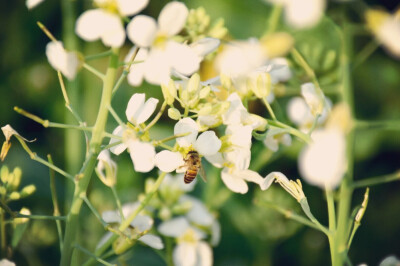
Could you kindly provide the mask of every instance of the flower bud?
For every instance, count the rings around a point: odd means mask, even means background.
[[[20,224],[25,223],[29,221],[29,218],[16,218],[13,220],[14,224]],[[20,212],[18,213],[25,215],[29,215],[31,214],[30,210],[24,207],[20,210]]]
[[[247,80],[247,87],[251,90],[252,90],[256,97],[261,98],[267,97],[270,94],[272,85],[271,81],[271,77],[269,73],[258,73],[252,77]]]
[[[171,119],[175,120],[179,120],[181,118],[181,114],[178,109],[174,108],[169,108],[168,111],[168,115]]]
[[[169,208],[164,206],[165,207],[162,207],[159,213],[159,218],[160,216],[161,220],[165,221],[170,219],[172,215],[172,214]]]
[[[161,84],[161,88],[162,90],[163,96],[168,105],[172,105],[174,101],[177,94],[177,90],[175,86],[174,82],[171,78],[168,84],[168,85]]]
[[[9,195],[9,199],[12,200],[17,200],[21,198],[20,193],[15,191],[13,192]]]
[[[0,178],[3,184],[8,183],[9,171],[8,167],[5,165],[4,164],[1,168],[0,173]]]
[[[8,183],[9,181],[9,186],[11,190],[15,190],[19,187],[21,179],[22,173],[21,169],[18,167],[14,168],[12,175],[11,173]]]
[[[20,193],[21,197],[25,197],[29,196],[35,192],[36,190],[36,189],[35,185],[31,184],[31,185],[26,186],[22,189]]]
[[[204,99],[204,98],[208,97],[208,94],[209,96],[211,90],[210,86],[205,86],[207,87],[202,88],[200,91],[199,95],[200,99]]]

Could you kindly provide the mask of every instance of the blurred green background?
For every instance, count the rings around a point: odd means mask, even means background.
[[[80,167],[79,160],[83,138],[80,133],[68,132],[78,137],[76,143],[70,142],[68,148],[75,156],[66,164],[65,132],[58,129],[45,129],[40,125],[14,112],[13,107],[18,106],[49,121],[62,122],[71,117],[66,110],[55,72],[48,63],[44,51],[48,40],[36,25],[36,21],[41,21],[58,39],[71,38],[63,34],[63,11],[60,2],[48,0],[29,12],[22,1],[1,1],[0,6],[1,21],[0,58],[0,125],[9,124],[27,139],[37,139],[28,146],[42,157],[51,154],[56,165],[75,171]],[[328,241],[323,234],[285,219],[282,215],[262,205],[254,205],[253,199],[274,201],[287,206],[296,206],[294,199],[290,198],[279,187],[263,192],[251,185],[250,193],[244,195],[234,194],[218,208],[222,231],[221,243],[214,250],[214,265],[330,265]],[[390,254],[400,255],[400,226],[398,219],[400,212],[400,182],[377,186],[371,189],[368,208],[353,242],[349,256],[354,264],[365,262],[373,266]],[[400,119],[400,62],[390,57],[381,47],[366,62],[352,71],[356,112],[356,118],[370,120]],[[265,30],[272,7],[260,0],[195,0],[184,2],[191,8],[204,6],[213,19],[222,17],[233,38],[244,39],[255,36],[260,37]],[[394,172],[400,168],[400,131],[380,131],[360,131],[356,138],[355,180]],[[57,265],[60,258],[55,223],[50,221],[30,221],[28,229],[12,257],[18,265]],[[13,210],[18,210],[23,206],[28,207],[32,213],[51,215],[53,208],[50,195],[48,169],[30,159],[14,140],[13,145],[4,163],[11,169],[19,165],[23,171],[22,185],[34,183],[37,188],[36,193],[27,199],[10,205]],[[73,104],[91,126],[98,108],[100,82],[83,69],[75,82],[80,84],[78,89],[73,89],[76,84],[69,84],[71,98],[76,98]],[[117,187],[123,202],[135,201],[143,188],[144,181],[142,176],[134,173],[128,154],[118,157],[119,174]],[[273,171],[283,171],[291,180],[298,177],[296,158],[301,145],[297,141],[292,148],[283,150],[266,162],[258,165],[261,176]],[[85,207],[81,218],[83,242],[89,249],[93,249],[102,233],[102,227]],[[134,88],[124,83],[113,101],[116,111],[123,117],[128,98],[135,92],[144,91],[149,95],[160,97],[160,89],[146,84],[140,88]],[[335,21],[344,14],[354,23],[362,23],[362,14],[355,3],[329,2],[327,14]],[[89,198],[100,211],[114,208],[110,192],[94,176],[89,193]],[[327,225],[326,204],[323,191],[305,184],[304,188],[314,215]],[[145,247],[135,247],[127,256],[132,265],[164,265],[157,254]],[[100,42],[84,43],[76,38],[78,50],[87,55],[106,50]],[[69,187],[59,175],[57,185],[61,206],[68,205]],[[218,196],[207,190],[207,185],[199,182],[195,194],[212,203]],[[170,134],[173,127],[172,121],[166,118],[153,131],[154,136]],[[143,13],[156,17],[167,1],[153,0]],[[360,51],[372,38],[361,33],[354,41],[354,52]],[[379,5],[391,11],[395,10],[397,1],[376,1],[366,1],[370,6]],[[75,1],[76,15],[91,7],[91,1]],[[268,157],[261,144],[255,143],[253,149],[255,155]],[[353,205],[361,204],[363,191],[359,190],[354,193]],[[107,61],[99,60],[93,63],[100,71],[105,69]],[[206,165],[218,184],[223,186],[215,171]],[[325,41],[323,35],[311,41],[317,46]],[[117,124],[112,120],[108,127],[110,132]],[[127,52],[131,45],[128,40],[123,50]],[[289,99],[284,97],[277,100],[283,104]],[[258,105],[253,105],[251,111],[258,112]]]

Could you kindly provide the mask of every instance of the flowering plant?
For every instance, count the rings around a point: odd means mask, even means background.
[[[1,128],[5,138],[0,157],[3,162],[14,152],[10,145],[17,140],[29,158],[50,168],[50,189],[54,212],[50,215],[37,214],[25,207],[16,212],[13,203],[33,194],[38,184],[24,186],[20,191],[21,169],[16,167],[12,173],[3,165],[1,172],[0,201],[0,224],[2,265],[13,265],[14,255],[30,220],[52,220],[56,222],[61,265],[91,265],[97,262],[106,265],[140,263],[140,255],[133,252],[139,249],[150,250],[168,265],[213,265],[227,218],[253,242],[271,243],[275,240],[291,237],[304,225],[316,230],[327,237],[332,265],[351,264],[350,247],[367,209],[371,186],[400,179],[399,170],[381,172],[382,176],[354,179],[355,147],[359,132],[366,129],[400,130],[399,121],[384,120],[374,121],[357,119],[352,70],[364,62],[380,44],[394,58],[400,55],[399,15],[367,8],[361,23],[375,39],[352,61],[352,43],[357,35],[347,17],[338,19],[333,7],[332,20],[325,0],[265,0],[262,6],[269,11],[267,25],[259,35],[236,41],[222,19],[213,20],[203,7],[189,8],[184,2],[170,1],[160,8],[159,14],[155,15],[149,0],[93,0],[93,6],[75,18],[68,13],[66,32],[70,38],[96,44],[102,49],[101,53],[88,55],[76,45],[59,40],[50,30],[52,24],[37,22],[48,41],[45,51],[49,64],[56,71],[67,113],[71,116],[63,123],[54,122],[18,107],[13,107],[17,113],[45,127],[66,129],[66,166],[64,170],[48,156],[47,161],[34,151],[35,140],[28,140],[23,132],[5,123]],[[315,197],[308,185],[321,189],[325,194],[328,217],[326,226],[315,203],[307,198]],[[55,176],[63,176],[67,184],[65,209],[59,206]],[[98,110],[93,118],[88,115],[79,96],[80,85],[90,94],[86,102]],[[298,164],[298,172],[272,163],[295,157]],[[352,206],[353,191],[365,187],[364,198],[356,197],[359,206]],[[83,77],[89,73],[98,80],[84,86]],[[300,224],[290,223],[265,209],[273,210]],[[32,9],[43,1],[27,1],[27,9]],[[103,88],[95,93],[90,89],[100,80]],[[108,62],[106,70],[100,71],[104,57]],[[273,262],[270,257],[258,262],[263,265]],[[64,1],[66,11],[72,9],[72,3]],[[253,201],[237,201],[247,197],[253,196]],[[334,3],[341,9],[346,3]],[[145,263],[153,263],[146,257]]]

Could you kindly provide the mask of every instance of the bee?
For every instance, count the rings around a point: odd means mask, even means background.
[[[205,172],[201,164],[201,160],[200,156],[198,152],[194,150],[190,150],[187,154],[184,159],[185,164],[182,167],[186,168],[186,171],[184,175],[184,183],[187,184],[191,183],[196,177],[198,173],[199,173],[203,180],[206,182],[206,177]]]

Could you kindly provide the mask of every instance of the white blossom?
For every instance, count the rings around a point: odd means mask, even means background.
[[[400,57],[400,16],[396,16],[390,15],[384,21],[377,30],[376,34],[377,38],[388,50],[392,54],[397,57]]]
[[[138,0],[134,1],[124,0],[110,1],[98,0],[94,2],[101,8],[85,11],[77,20],[75,29],[78,36],[87,41],[93,41],[101,39],[105,46],[118,47],[122,46],[125,40],[125,30],[120,16],[128,16],[135,15],[146,7],[149,1],[150,0]],[[117,12],[117,14],[112,11],[116,6]]]
[[[345,136],[343,132],[337,128],[332,127],[330,128],[317,130],[312,133],[312,138],[313,142],[304,148],[299,157],[299,169],[302,176],[308,183],[318,186],[324,189],[335,189],[340,183],[346,170],[346,149]]]
[[[6,259],[1,259],[0,262],[0,266],[14,266],[17,265],[13,262]]]
[[[107,186],[111,187],[115,185],[116,181],[117,173],[117,166],[116,164],[111,158],[108,150],[103,150],[98,156],[98,164],[96,168],[96,172],[99,176],[100,180]]]
[[[46,55],[50,64],[54,69],[59,71],[66,77],[70,80],[74,79],[81,64],[81,62],[76,52],[69,52],[64,49],[62,42],[59,41],[55,42],[52,41],[47,44],[46,49]]]
[[[45,0],[26,0],[26,5],[29,10],[34,8],[43,2]]]
[[[147,121],[149,117],[153,114],[157,106],[157,104],[159,100],[154,98],[149,98],[146,102],[145,99],[145,94],[143,93],[135,93],[130,99],[127,106],[126,112],[126,116],[129,122],[130,122],[136,126]]]
[[[265,137],[264,143],[266,147],[275,152],[278,151],[280,143],[286,146],[290,146],[292,142],[291,136],[284,129],[272,127],[267,132],[266,139]]]

